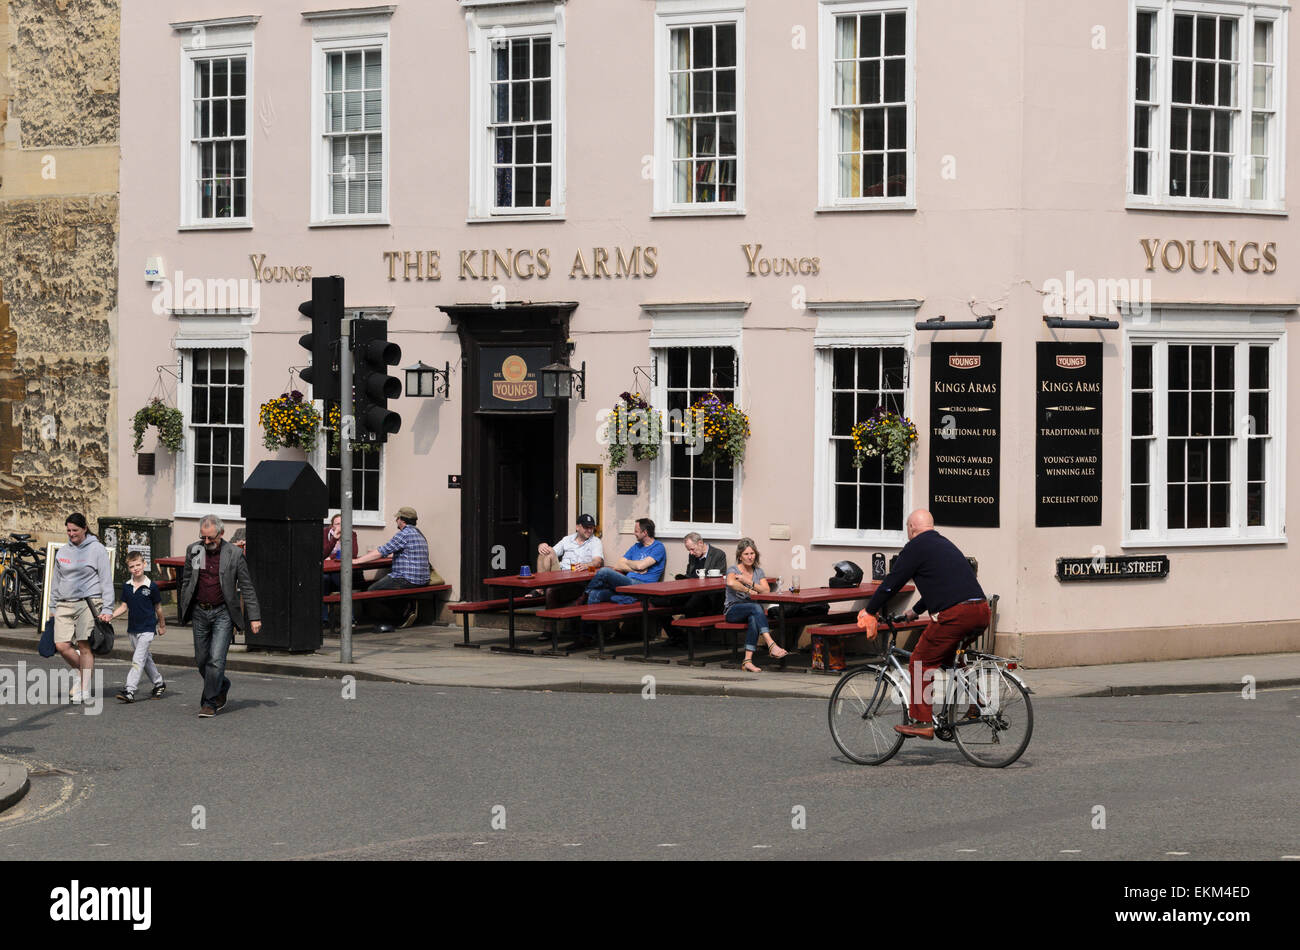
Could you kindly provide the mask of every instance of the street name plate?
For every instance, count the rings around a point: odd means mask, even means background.
[[[1133,580],[1168,577],[1170,564],[1167,555],[1147,555],[1086,558],[1058,558],[1056,562],[1056,576],[1059,581]]]

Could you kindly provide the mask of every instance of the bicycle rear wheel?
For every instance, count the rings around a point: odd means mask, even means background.
[[[43,577],[33,568],[22,569],[21,575],[16,578],[16,601],[19,617],[24,624],[38,627],[42,610]]]
[[[16,574],[12,568],[5,571],[0,577],[0,616],[8,628],[14,628],[20,620],[17,613],[16,590]]]
[[[841,677],[831,696],[828,709],[828,719],[833,740],[842,753],[855,763],[867,765],[882,764],[892,757],[902,745],[905,737],[894,730],[894,726],[905,723],[907,713],[906,694],[890,673],[878,667],[865,667]]]
[[[980,718],[954,723],[954,740],[964,757],[977,766],[993,768],[1005,767],[1018,759],[1029,743],[1033,729],[1032,708],[1027,690],[1014,678],[998,666],[980,666],[969,671],[962,685],[966,693],[959,692],[959,705],[973,703],[979,707]]]

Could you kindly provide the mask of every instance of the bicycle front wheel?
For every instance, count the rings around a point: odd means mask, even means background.
[[[1029,743],[1033,729],[1032,708],[1027,690],[1013,677],[1000,667],[978,667],[970,671],[963,685],[966,691],[961,701],[971,700],[978,707],[979,717],[955,723],[953,728],[955,742],[965,758],[977,766],[995,768],[1008,766],[1019,758]]]
[[[16,576],[14,570],[8,569],[0,576],[0,616],[8,628],[13,628],[17,625],[19,618],[17,612],[16,587]]]
[[[891,758],[902,745],[905,737],[895,731],[894,726],[906,722],[907,708],[905,692],[889,672],[877,667],[865,667],[841,677],[832,693],[828,710],[830,730],[835,743],[842,753],[855,763],[867,765],[882,764]]]

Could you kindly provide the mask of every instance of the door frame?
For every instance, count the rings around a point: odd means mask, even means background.
[[[441,306],[457,331],[462,347],[462,434],[461,469],[463,473],[460,527],[461,560],[460,587],[464,599],[482,599],[486,596],[483,579],[488,576],[488,539],[479,535],[476,508],[483,489],[482,473],[488,417],[550,417],[552,426],[553,537],[560,537],[567,522],[569,415],[567,402],[548,411],[516,412],[478,409],[480,374],[483,370],[481,350],[486,346],[512,345],[550,348],[552,362],[569,356],[568,331],[571,317],[578,304],[573,302],[531,304],[512,302],[497,307],[489,304],[462,304]]]

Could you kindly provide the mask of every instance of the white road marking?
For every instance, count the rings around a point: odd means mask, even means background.
[[[187,843],[180,843],[180,846],[185,847],[192,847],[200,845],[198,842],[189,842]]]
[[[1280,859],[1287,860],[1300,860],[1300,855],[1282,855]]]
[[[1064,849],[1058,852],[1064,854],[1068,853],[1073,854],[1078,853],[1082,853],[1081,849]]]
[[[977,849],[957,849],[957,853],[977,853]]]
[[[472,843],[475,845],[484,845],[488,842],[484,841],[476,841]]]
[[[1166,855],[1175,856],[1184,856],[1190,854],[1190,852],[1182,851],[1170,851],[1165,853]]]
[[[768,849],[772,847],[771,845],[760,844],[758,845],[753,845],[752,848],[755,849]]]
[[[679,845],[675,843],[661,843],[656,846],[663,848],[677,847]]]
[[[110,847],[112,843],[93,843],[92,847],[93,846],[98,847]]]
[[[583,845],[580,843],[565,843],[561,846],[568,847],[580,847]]]

